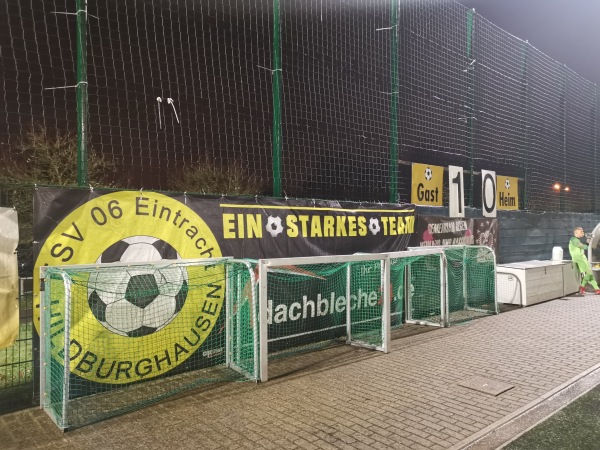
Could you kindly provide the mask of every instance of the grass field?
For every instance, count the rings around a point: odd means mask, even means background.
[[[576,400],[505,447],[504,450],[595,450],[600,448],[600,387],[596,387]]]

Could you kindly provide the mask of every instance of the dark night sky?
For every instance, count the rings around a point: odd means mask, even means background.
[[[526,40],[536,48],[557,61],[563,63],[583,77],[600,85],[600,0],[456,0],[469,8],[475,8],[476,12],[499,27],[519,38]]]

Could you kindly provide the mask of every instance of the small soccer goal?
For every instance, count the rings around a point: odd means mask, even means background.
[[[161,261],[156,263],[130,264],[117,263],[43,268],[41,277],[44,281],[41,309],[41,405],[60,428],[64,429],[81,426],[134,410],[201,384],[260,379],[259,354],[258,309],[255,268],[250,261],[219,258],[215,259]]]
[[[381,351],[387,354],[390,343],[390,308],[389,257],[382,254],[364,254],[293,258],[259,260],[259,300],[260,304],[261,380],[266,381],[268,377],[268,359],[307,350],[336,341]]]
[[[498,307],[496,291],[496,260],[494,251],[486,246],[466,245],[468,246],[448,246],[444,248],[447,267],[447,290],[448,320],[450,324],[498,313]]]
[[[437,326],[445,326],[447,314],[446,301],[446,262],[443,249],[437,248],[389,253],[390,262],[391,298],[391,319],[393,328],[397,328],[404,323]]]
[[[447,246],[428,247],[429,249],[443,252],[442,271],[441,275],[445,278],[444,306],[437,315],[432,307],[427,307],[424,311],[425,315],[429,315],[429,321],[438,322],[445,326],[493,314],[499,314],[496,291],[496,260],[494,251],[487,246],[465,245],[451,245]],[[423,252],[421,247],[411,247],[409,252]],[[431,263],[426,265],[431,268]]]
[[[439,326],[497,312],[495,297],[495,260],[493,252],[487,247],[461,246],[418,249],[403,252],[253,260],[223,258],[192,260],[164,260],[153,263],[112,263],[41,268],[42,290],[40,315],[41,405],[61,429],[78,427],[134,410],[205,383],[248,380],[267,381],[269,377],[269,360],[320,348],[333,342],[389,353],[391,330],[406,322]]]

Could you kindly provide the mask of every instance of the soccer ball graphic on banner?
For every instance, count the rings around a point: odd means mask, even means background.
[[[143,268],[129,267],[107,268],[106,270],[92,273],[88,281],[88,304],[94,316],[105,328],[119,335],[133,337],[146,336],[163,328],[173,320],[184,305],[188,292],[188,281],[187,272],[184,267],[154,267]],[[150,236],[133,236],[117,242],[106,249],[98,259],[98,263],[117,262],[156,262],[165,259],[181,259],[174,248],[166,242]]]
[[[140,262],[154,262],[162,260],[181,259],[175,249],[168,243],[160,239],[149,236],[132,236],[116,242],[103,251],[95,263],[108,263],[121,262],[125,263]]]
[[[433,175],[432,173],[432,169],[429,167],[428,166],[425,170],[425,177],[427,181],[431,180]]]

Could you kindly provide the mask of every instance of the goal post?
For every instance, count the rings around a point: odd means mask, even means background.
[[[249,379],[260,380],[259,341],[257,284],[258,281],[256,275],[258,268],[256,261],[230,259],[226,264],[227,275],[226,280],[226,319],[227,323],[226,329],[226,365],[237,372],[243,374]],[[246,267],[247,270],[239,270],[240,266]]]
[[[151,263],[118,263],[41,268],[42,281],[40,343],[42,407],[61,429],[81,426],[131,411],[205,383],[259,379],[258,305],[256,293],[256,262],[227,258],[213,258],[194,260],[167,260]]]
[[[389,257],[385,254],[362,254],[309,257],[268,259],[259,260],[259,277],[260,381],[268,381],[268,355],[280,352],[292,352],[320,342],[343,339],[347,344],[369,348],[388,353],[390,344],[390,284]]]

